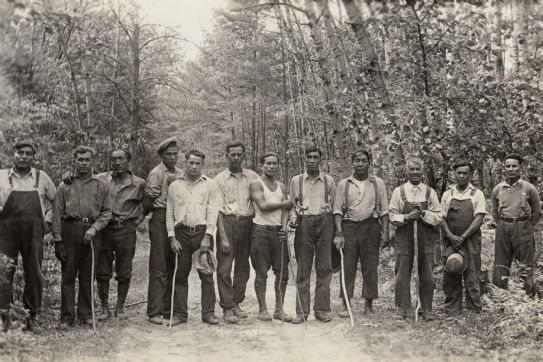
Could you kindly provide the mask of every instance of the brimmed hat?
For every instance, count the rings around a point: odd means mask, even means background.
[[[444,268],[446,272],[457,275],[462,274],[467,270],[468,264],[468,256],[466,251],[463,247],[458,250],[454,250],[453,246],[449,246],[445,248],[443,255],[446,259]]]
[[[178,147],[177,140],[175,137],[170,137],[160,142],[161,143],[157,146],[156,153],[160,155],[169,145],[174,144]]]
[[[31,141],[27,140],[23,140],[23,141],[16,142],[14,145],[14,149],[16,149],[18,150],[24,147],[30,147],[33,151],[35,155],[37,153],[37,149],[36,147]]]
[[[193,253],[192,258],[192,263],[195,268],[205,274],[213,274],[218,266],[217,259],[213,251],[209,250],[203,254],[200,248]]]

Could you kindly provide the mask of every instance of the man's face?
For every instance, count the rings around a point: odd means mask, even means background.
[[[17,169],[21,169],[24,170],[29,168],[32,166],[34,158],[34,152],[32,148],[27,146],[19,148],[15,151],[14,156],[14,164]]]
[[[305,160],[306,170],[309,171],[318,171],[321,159],[319,152],[315,151],[316,152],[311,152],[307,155],[306,156]]]
[[[203,164],[204,166],[204,161],[199,157],[194,155],[190,155],[188,159],[186,161],[186,168],[185,172],[189,175],[193,177],[197,177],[201,175]]]
[[[521,170],[521,166],[519,160],[515,159],[506,159],[505,161],[505,165],[504,165],[506,177],[510,179],[514,179],[520,177]]]
[[[264,174],[269,177],[275,177],[279,166],[277,157],[273,156],[269,156],[267,157],[266,157],[263,164],[262,165],[262,169]]]
[[[467,186],[471,179],[472,175],[472,174],[471,170],[469,166],[460,166],[462,167],[457,167],[454,172],[455,174],[455,179],[458,186],[463,186],[461,187]]]
[[[93,161],[93,157],[91,153],[90,152],[87,152],[83,153],[78,153],[75,158],[75,166],[78,173],[82,174],[86,174],[90,172],[91,172],[92,165]]]
[[[162,161],[168,168],[172,168],[176,166],[178,158],[178,149],[177,145],[170,145],[164,150],[162,152],[160,156],[162,160]]]
[[[407,168],[407,172],[409,180],[412,184],[417,184],[421,182],[422,178],[422,166],[418,164],[413,162],[409,162]]]
[[[113,172],[113,173],[118,175],[121,174],[125,173],[128,169],[129,163],[127,158],[125,152],[121,150],[117,150],[117,151],[112,152],[110,156],[110,160]]]
[[[226,157],[228,162],[229,168],[235,169],[239,169],[242,167],[242,163],[245,159],[246,155],[241,146],[236,146],[238,147],[230,147],[228,152],[226,153]]]
[[[367,174],[369,169],[369,160],[368,158],[365,154],[361,153],[360,154],[356,154],[353,160],[352,161],[353,170],[355,174]]]

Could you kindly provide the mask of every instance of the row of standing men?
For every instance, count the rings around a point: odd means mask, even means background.
[[[57,190],[46,173],[31,166],[37,150],[30,141],[15,144],[12,168],[0,170],[0,253],[15,260],[22,254],[25,282],[23,302],[30,313],[27,323],[28,330],[41,331],[36,317],[41,310],[43,235],[52,230],[56,255],[62,267],[60,328],[66,328],[78,321],[91,326],[92,261],[94,252],[100,308],[97,319],[110,319],[109,292],[114,269],[117,282],[117,300],[114,312],[117,317],[126,318],[125,301],[129,289],[136,243],[136,228],[150,212],[149,235],[151,241],[147,314],[149,322],[162,325],[164,317],[176,325],[187,321],[188,277],[194,260],[208,259],[216,245],[217,263],[216,268],[220,305],[225,323],[235,323],[249,314],[242,309],[251,263],[255,272],[255,290],[259,306],[258,318],[265,321],[276,319],[300,324],[310,316],[310,276],[315,262],[316,280],[313,307],[315,319],[326,322],[331,320],[330,295],[334,251],[342,248],[345,256],[344,270],[347,298],[341,293],[343,309],[338,316],[348,317],[347,302],[353,298],[357,265],[360,260],[363,281],[362,290],[366,313],[373,313],[373,300],[378,299],[378,278],[379,248],[389,246],[389,220],[395,227],[396,267],[395,302],[402,317],[412,316],[410,284],[416,249],[422,318],[431,319],[434,284],[432,269],[435,242],[439,237],[438,225],[443,231],[445,313],[462,311],[463,287],[466,292],[466,309],[481,312],[479,276],[481,265],[481,226],[486,210],[484,195],[470,183],[473,169],[469,162],[459,159],[453,166],[456,182],[438,201],[436,192],[422,182],[424,165],[420,157],[409,158],[406,163],[407,182],[394,190],[389,203],[384,180],[370,173],[370,154],[364,150],[357,150],[351,155],[352,175],[336,184],[333,178],[320,171],[322,152],[317,148],[305,149],[305,173],[292,177],[289,189],[277,179],[280,162],[276,153],[261,156],[262,175],[244,168],[245,146],[238,141],[226,145],[227,168],[213,179],[201,174],[206,155],[196,150],[186,152],[184,170],[176,167],[179,150],[177,140],[169,137],[156,148],[162,162],[152,170],[145,181],[129,172],[131,154],[123,149],[110,152],[111,171],[95,175],[93,169],[95,150],[79,145],[74,151],[74,173],[65,175]],[[526,291],[533,294],[534,227],[541,215],[540,199],[535,187],[520,178],[522,158],[514,154],[505,158],[505,179],[491,192],[492,215],[497,223],[493,283],[505,289],[512,260],[516,258],[527,268],[523,275]],[[296,226],[293,248],[297,264],[296,279],[297,300],[295,317],[288,316],[283,309],[288,278],[289,248],[286,233],[288,224]],[[202,285],[201,308],[203,322],[214,325],[220,323],[215,314],[215,285],[209,267],[197,268]],[[0,307],[5,328],[9,325],[9,305],[13,299],[13,267],[3,269],[0,281]],[[266,305],[266,282],[269,269],[275,272],[275,308],[271,316]],[[80,282],[75,312],[75,278]]]

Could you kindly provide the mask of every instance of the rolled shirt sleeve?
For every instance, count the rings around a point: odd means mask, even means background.
[[[53,209],[56,192],[56,188],[53,182],[48,175],[44,173],[44,196],[42,201],[44,208],[44,221],[47,223],[52,223],[53,213]]]
[[[388,195],[387,191],[386,186],[383,180],[379,178],[376,178],[377,183],[378,187],[381,214],[378,216],[381,217],[388,214],[389,212],[389,206]]]
[[[486,205],[486,201],[484,195],[484,193],[480,190],[476,190],[473,200],[474,208],[474,215],[483,214],[487,214]]]
[[[159,197],[161,195],[163,179],[163,173],[153,170],[148,176],[144,190],[144,194],[148,197],[153,198]]]
[[[389,220],[393,223],[397,225],[402,225],[406,224],[404,215],[402,214],[403,208],[403,202],[401,198],[400,190],[399,186],[393,191],[389,205]]]
[[[343,209],[345,201],[344,197],[345,189],[345,185],[347,181],[348,183],[348,179],[342,179],[338,184],[336,188],[335,196],[333,199],[333,214],[343,215]]]
[[[542,214],[541,203],[537,189],[532,185],[530,183],[527,191],[528,197],[528,201],[530,205],[531,209],[531,213],[530,220],[533,225],[535,225],[540,219]]]
[[[53,205],[52,222],[53,238],[56,242],[62,240],[62,230],[61,226],[63,213],[64,213],[65,205],[64,197],[65,187],[64,183],[61,183],[57,189]]]
[[[221,199],[218,187],[215,181],[208,179],[209,184],[208,187],[208,197],[206,211],[206,232],[204,233],[214,236],[216,231],[219,210],[221,203]]]
[[[437,226],[440,222],[442,218],[441,211],[441,205],[438,199],[437,194],[435,190],[431,189],[428,205],[423,217],[422,216],[422,221],[428,224],[433,226]]]
[[[106,181],[100,180],[99,192],[102,196],[102,202],[100,206],[100,212],[98,217],[94,223],[93,223],[92,227],[99,231],[105,228],[111,219],[112,217],[112,203],[110,193],[109,186]]]

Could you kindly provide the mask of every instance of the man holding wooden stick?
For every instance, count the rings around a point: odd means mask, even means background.
[[[412,314],[412,307],[410,289],[410,284],[415,254],[414,240],[418,238],[418,270],[414,271],[418,273],[420,289],[416,292],[420,295],[422,317],[427,320],[432,320],[432,304],[434,285],[434,281],[432,269],[434,248],[434,244],[439,237],[434,227],[441,223],[441,207],[435,191],[428,186],[422,183],[423,167],[423,160],[415,156],[406,161],[406,168],[408,176],[408,182],[395,189],[392,195],[389,207],[390,211],[390,221],[397,226],[395,242],[396,254],[396,268],[395,301],[400,310],[401,316],[405,318]],[[414,235],[414,224],[417,220],[417,238]]]

